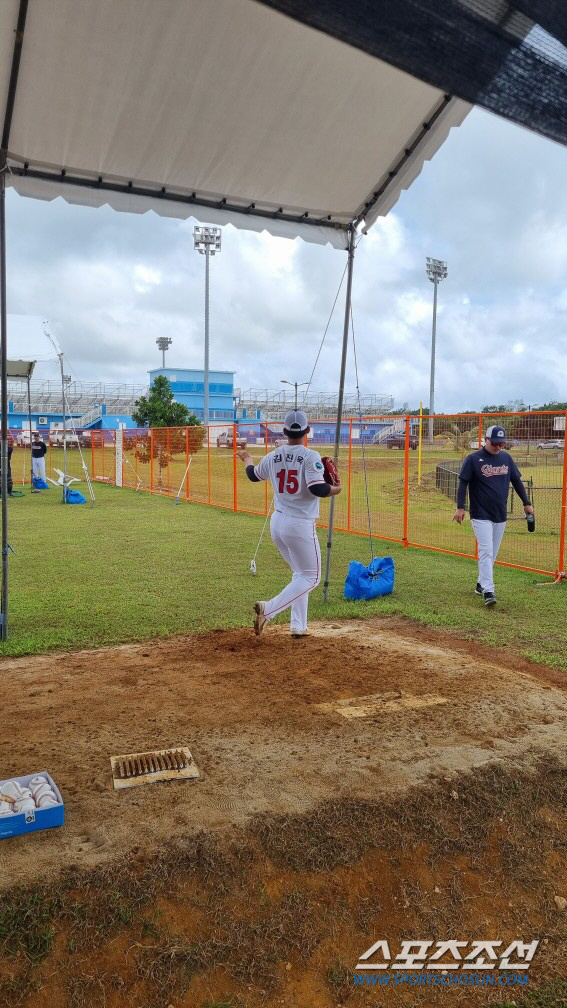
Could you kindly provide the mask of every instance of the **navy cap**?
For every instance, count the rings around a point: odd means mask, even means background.
[[[289,437],[296,438],[302,437],[307,432],[308,424],[308,420],[306,414],[300,410],[291,410],[285,416],[283,432]]]
[[[506,433],[503,427],[496,425],[491,425],[487,430],[485,435],[486,439],[490,440],[492,444],[504,443],[506,440]]]

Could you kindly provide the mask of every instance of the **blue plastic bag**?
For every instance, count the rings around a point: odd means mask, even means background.
[[[79,491],[68,488],[66,488],[65,495],[65,502],[69,504],[86,503],[86,499],[84,495],[79,492]]]
[[[49,489],[48,483],[38,476],[37,476],[32,479],[33,488],[38,490],[45,489]]]
[[[394,563],[391,557],[374,558],[368,566],[356,561],[350,562],[345,584],[344,599],[363,599],[368,600],[378,596],[390,594],[393,590],[394,584]]]

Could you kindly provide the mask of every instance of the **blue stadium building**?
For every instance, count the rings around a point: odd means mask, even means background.
[[[149,371],[150,381],[150,387],[154,382],[156,377],[161,375],[167,378],[170,383],[175,401],[184,404],[202,423],[204,416],[204,371],[200,370],[173,368],[160,368]],[[210,423],[234,421],[234,372],[224,371],[209,371],[209,419]]]

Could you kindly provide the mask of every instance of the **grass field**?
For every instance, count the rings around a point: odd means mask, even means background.
[[[63,506],[57,489],[9,500],[9,541],[16,553],[9,556],[9,634],[1,653],[12,655],[113,644],[251,623],[251,603],[277,593],[287,578],[287,569],[266,533],[257,555],[257,577],[248,571],[265,518],[189,503],[174,504],[171,499],[95,483],[96,506]],[[525,657],[567,670],[567,624],[565,620],[565,586],[534,587],[541,575],[505,568],[497,568],[498,607],[488,613],[473,593],[477,564],[472,560],[375,541],[376,555],[393,555],[397,571],[393,595],[370,602],[346,602],[341,598],[349,560],[370,561],[369,539],[337,531],[334,540],[329,603],[323,604],[321,585],[310,598],[310,619],[327,619],[396,613],[488,644],[512,648]],[[461,534],[469,547],[472,538],[470,526]],[[324,555],[326,536],[321,528],[319,536]]]
[[[407,501],[405,491],[404,452],[371,445],[362,452],[360,446],[341,445],[340,467],[344,491],[335,501],[335,528],[368,534],[367,488],[373,533],[385,540],[402,541],[406,536],[410,543],[429,548],[472,554],[474,544],[469,524],[459,527],[452,523],[455,501],[436,486],[436,470],[440,465],[457,472],[463,457],[470,451],[470,442],[424,444],[421,468],[418,472],[418,451],[410,451],[407,479]],[[183,483],[187,464],[184,447],[179,453],[168,453],[166,430],[160,436],[164,446],[163,464],[143,462],[143,449],[124,451],[123,477],[124,485],[162,493],[175,497],[182,484],[181,497],[199,503],[208,503],[233,510],[265,514],[269,500],[268,487],[260,489],[247,480],[240,462],[226,447],[218,449],[212,435],[210,450],[200,450],[193,455],[187,481]],[[539,452],[534,448],[530,452],[518,449],[514,454],[536,508],[537,526],[535,535],[528,534],[521,504],[515,493],[510,498],[512,510],[499,558],[503,562],[545,572],[559,570],[563,472],[563,452]],[[100,442],[98,449],[84,453],[91,475],[114,483],[115,463],[113,444]],[[70,474],[82,477],[80,454],[74,449],[67,452],[67,469]],[[48,457],[48,469],[63,468],[61,449],[52,449]],[[13,461],[14,479],[20,478],[25,465],[21,448]],[[259,460],[265,450],[265,445],[250,445],[252,457]],[[332,449],[319,445],[322,454]]]

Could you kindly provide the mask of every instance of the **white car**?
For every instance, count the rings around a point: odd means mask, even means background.
[[[537,444],[537,449],[541,449],[562,450],[564,447],[564,441],[560,439],[551,439],[549,440],[543,441]]]
[[[30,447],[30,440],[34,440],[33,439],[33,433],[31,439],[29,430],[21,430],[18,434],[14,439],[16,444],[21,447]]]

